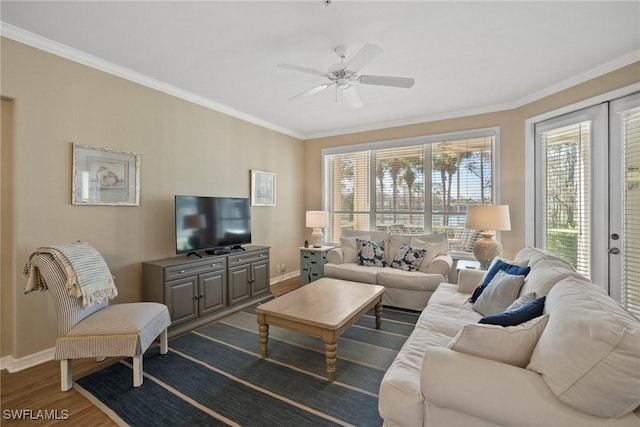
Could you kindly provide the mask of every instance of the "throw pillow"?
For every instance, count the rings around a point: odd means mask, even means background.
[[[343,249],[344,263],[356,263],[357,259],[358,247],[357,248],[356,238],[366,239],[366,240],[370,239],[370,235],[363,235],[355,237],[347,236],[341,236],[340,241],[342,249]]]
[[[518,297],[526,276],[509,274],[502,270],[496,273],[491,281],[481,294],[473,305],[473,309],[477,312],[485,316],[502,312],[514,302]]]
[[[535,347],[546,326],[549,316],[545,315],[516,326],[502,327],[497,325],[467,324],[446,347],[456,351],[481,357],[523,368],[528,365]]]
[[[384,255],[384,241],[376,242],[371,241],[359,238],[356,238],[356,241],[358,249],[357,260],[359,265],[368,266],[384,267],[386,265]]]
[[[493,262],[483,280],[481,284],[474,291],[470,300],[470,302],[474,303],[486,288],[498,271],[503,271],[509,274],[526,276],[530,272],[530,267],[513,264],[506,262],[501,259],[498,259]]]
[[[421,239],[422,238],[413,237],[410,242],[410,245],[417,248],[426,249],[425,255],[419,267],[419,270],[426,273],[428,270],[429,266],[436,257],[440,255],[441,247],[441,243],[435,243]]]
[[[519,308],[526,304],[535,300],[536,298],[536,293],[534,292],[529,292],[531,293],[524,294],[522,295],[511,304],[505,311],[511,311]]]
[[[419,269],[421,263],[427,252],[427,249],[416,248],[410,245],[401,245],[401,248],[397,251],[391,264],[391,267],[394,268],[406,271],[415,271]]]
[[[504,327],[509,326],[515,326],[540,316],[543,314],[545,300],[546,296],[544,296],[526,304],[515,310],[507,311],[493,315],[486,316],[480,319],[478,323],[499,325]]]

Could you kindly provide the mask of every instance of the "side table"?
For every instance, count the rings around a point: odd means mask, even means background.
[[[324,277],[324,266],[326,263],[326,254],[334,247],[330,246],[321,246],[320,248],[310,247],[300,247],[300,279],[301,285],[305,285],[323,277]]]

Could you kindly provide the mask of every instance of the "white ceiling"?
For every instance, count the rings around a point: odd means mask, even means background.
[[[269,1],[174,1],[42,2],[1,0],[2,35],[18,40],[259,124],[303,139],[511,108],[636,61],[640,60],[640,1],[497,2],[369,1],[334,0],[326,7],[321,0]],[[362,70],[362,74],[414,77],[417,82],[411,90],[359,84],[357,90],[365,106],[351,111],[342,97],[335,103],[333,90],[289,101],[292,96],[325,82],[323,77],[277,68],[281,62],[323,70],[338,60],[333,48],[345,44],[354,55],[366,42],[378,45],[385,51]]]

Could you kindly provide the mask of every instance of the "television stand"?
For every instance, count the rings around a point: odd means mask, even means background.
[[[246,249],[240,245],[234,245],[236,246],[232,246],[230,250],[231,252],[246,251]]]
[[[190,255],[194,255],[198,257],[198,258],[202,258],[202,256],[196,252],[192,251],[193,252],[190,252],[185,256],[189,257]]]

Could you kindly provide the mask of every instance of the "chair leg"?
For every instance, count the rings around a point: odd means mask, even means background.
[[[69,391],[72,387],[72,376],[71,359],[60,360],[61,387],[61,391]]]
[[[164,329],[162,333],[160,335],[160,353],[165,355],[168,351],[168,346],[167,329]]]
[[[133,387],[140,387],[143,382],[143,355],[142,354],[133,357]]]

